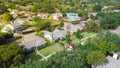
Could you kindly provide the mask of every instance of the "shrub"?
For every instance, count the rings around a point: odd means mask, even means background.
[[[4,43],[5,42],[7,41],[5,40],[12,38],[13,37],[13,33],[0,33],[0,44]]]

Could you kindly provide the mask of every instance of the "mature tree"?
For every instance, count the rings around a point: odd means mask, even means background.
[[[70,36],[70,34],[68,34],[68,36],[66,38],[66,42],[69,43],[71,41]]]
[[[116,51],[120,51],[120,44],[119,46],[120,42],[119,43],[120,39],[120,36],[116,34],[112,33],[108,31],[104,31],[106,32],[99,33],[98,38],[105,38],[103,39],[107,41],[108,42],[114,43],[112,44],[116,45],[117,49]]]
[[[101,53],[108,54],[111,52],[113,52],[117,50],[117,48],[115,44],[111,42],[103,41],[101,41],[99,45],[99,49],[103,52]],[[101,40],[102,40],[102,39],[101,38]]]
[[[88,21],[86,24],[87,27],[89,31],[96,32],[100,31],[101,30],[101,26],[100,28],[99,23],[91,20],[92,21]]]
[[[17,8],[15,4],[13,3],[8,3],[7,7],[11,9],[16,9]]]
[[[9,39],[13,37],[13,34],[11,33],[0,33],[0,44],[1,44],[5,43],[7,39]]]
[[[75,68],[73,67],[78,68],[90,68],[90,65],[87,64],[85,57],[85,53],[81,50],[77,51],[77,50],[73,52],[62,51],[58,53],[57,53],[51,57],[46,61],[40,61],[36,60],[38,61],[26,62],[26,64],[24,65],[19,66],[24,68],[28,67],[33,68],[33,67],[40,68],[50,68],[48,67],[55,68]]]
[[[50,28],[51,26],[51,22],[49,21],[45,21],[43,20],[39,17],[35,17],[34,20],[35,21],[33,25],[36,27],[36,31],[38,32],[43,29],[52,29]]]
[[[93,11],[97,11],[95,12],[101,11],[102,6],[100,5],[94,5],[93,7]]]
[[[33,12],[37,12],[37,7],[36,6],[32,6],[31,11]]]
[[[82,17],[83,19],[87,19],[87,12],[80,10],[82,11],[78,11],[78,15]]]
[[[10,21],[12,19],[12,15],[11,15],[7,12],[2,15],[2,20]]]
[[[7,11],[8,8],[3,4],[1,2],[0,7],[0,14],[1,14]]]
[[[103,64],[106,60],[106,58],[104,54],[100,51],[94,51],[90,53],[89,53],[86,58],[88,64],[95,65],[96,66],[100,64]]]
[[[17,45],[13,44],[9,45],[10,46],[6,45],[0,46],[0,68],[13,68],[13,66],[21,64],[23,61],[24,63],[24,57],[22,49]]]
[[[108,13],[103,16],[101,16],[102,19],[100,21],[100,26],[104,29],[114,29],[120,25],[119,21],[120,21],[119,17],[120,19],[120,13],[118,12],[110,12],[112,13]]]
[[[64,26],[64,22],[62,22],[64,21],[60,22],[60,27],[63,27]]]
[[[76,33],[76,37],[79,39],[82,39],[83,37],[81,34],[80,30],[78,29]]]

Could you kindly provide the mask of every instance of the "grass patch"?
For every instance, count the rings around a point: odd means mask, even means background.
[[[83,32],[82,34],[84,37],[85,38],[95,34],[97,33],[91,32]]]
[[[82,39],[93,35],[97,33],[89,32],[84,32],[80,35],[83,35],[83,38]],[[80,42],[80,39],[79,39],[75,37],[77,36],[73,35],[70,37],[72,41],[76,44]]]
[[[45,56],[48,56],[49,55],[62,49],[63,48],[59,45],[61,44],[55,43],[54,44],[45,48],[39,50],[39,52]]]

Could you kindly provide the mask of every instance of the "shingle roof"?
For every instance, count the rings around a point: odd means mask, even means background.
[[[29,22],[29,19],[27,18],[18,18],[13,22],[16,23],[21,24],[25,22]]]
[[[68,33],[66,31],[62,30],[55,29],[53,32],[46,31],[42,31],[44,32],[44,35],[48,35],[52,38],[54,39],[52,40],[57,40],[58,38],[62,38],[66,37]]]
[[[25,42],[21,44],[25,46],[25,48],[30,49],[36,46],[39,47],[45,44],[46,42],[43,38],[36,36],[31,34],[31,35],[24,36],[24,40]]]
[[[63,29],[66,28],[67,28],[67,31],[73,32],[77,32],[78,28],[79,30],[83,30],[83,24],[81,25],[74,25],[70,23],[64,23],[64,25]]]

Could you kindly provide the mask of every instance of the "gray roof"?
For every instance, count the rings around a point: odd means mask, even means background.
[[[24,36],[24,41],[26,41],[22,43],[23,47],[24,45],[26,49],[32,49],[32,48],[37,46],[38,47],[42,46],[42,45],[46,44],[46,41],[42,38],[32,34],[30,35],[28,35]]]
[[[21,24],[25,22],[29,22],[29,19],[27,18],[18,18],[13,22],[16,23]]]
[[[68,34],[65,30],[60,30],[56,29],[52,32],[47,31],[43,31],[44,35],[48,35],[54,38],[53,39],[53,40],[57,40],[57,39],[66,37]]]
[[[63,29],[67,28],[67,31],[73,32],[77,32],[78,28],[80,30],[83,30],[83,26],[85,26],[83,24],[75,25],[74,25],[70,23],[64,23],[64,25]]]
[[[29,22],[29,19],[27,18],[19,18],[15,20],[14,23],[10,24],[12,25],[14,29],[21,28],[22,26],[21,25],[26,22]]]
[[[66,37],[68,33],[64,30],[61,30],[55,29],[53,33],[55,33],[53,34],[59,38],[63,38]]]

